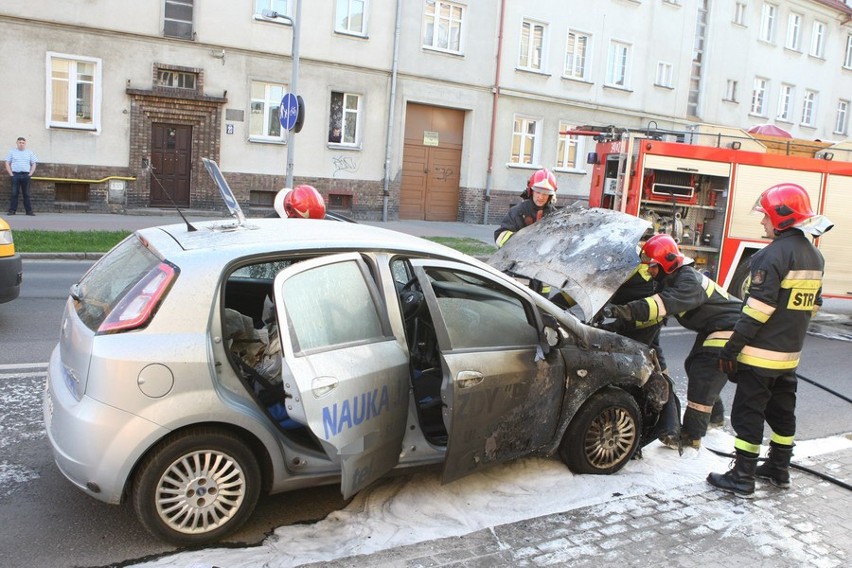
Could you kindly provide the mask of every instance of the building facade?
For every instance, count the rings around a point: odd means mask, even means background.
[[[592,140],[564,133],[582,125],[685,130],[703,123],[743,128],[771,122],[800,138],[838,141],[848,138],[852,74],[852,8],[841,0],[536,0],[338,0],[303,2],[296,0],[152,0],[57,3],[49,0],[9,0],[0,5],[0,34],[15,77],[0,94],[4,111],[0,129],[10,148],[21,134],[41,161],[31,189],[36,209],[106,211],[179,206],[194,209],[221,209],[221,199],[200,158],[217,160],[243,208],[260,213],[271,209],[275,192],[284,186],[289,162],[295,183],[312,183],[322,192],[331,207],[365,220],[416,219],[494,223],[503,216],[535,169],[546,166],[557,172],[561,203],[586,199],[589,181],[585,157]],[[287,132],[279,123],[279,105],[295,78],[304,113],[300,132]],[[2,185],[0,199],[9,199],[9,184]]]

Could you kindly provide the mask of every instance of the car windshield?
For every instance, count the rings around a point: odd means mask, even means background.
[[[131,288],[154,267],[159,263],[159,259],[140,242],[139,238],[129,237],[117,246],[94,265],[81,281],[74,291],[75,306],[78,316],[89,329],[96,331],[112,310]]]

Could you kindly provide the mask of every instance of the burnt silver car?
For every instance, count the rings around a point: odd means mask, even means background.
[[[58,467],[72,483],[96,499],[115,504],[130,499],[142,524],[155,535],[174,544],[197,545],[219,540],[248,519],[260,495],[338,482],[347,498],[395,468],[442,462],[445,483],[522,455],[558,455],[573,472],[606,474],[619,471],[649,439],[662,403],[656,388],[661,380],[653,353],[639,343],[587,325],[509,276],[487,264],[430,241],[366,225],[316,220],[245,219],[199,223],[196,227],[181,224],[138,230],[98,261],[72,290],[62,318],[60,340],[50,359],[43,416]]]

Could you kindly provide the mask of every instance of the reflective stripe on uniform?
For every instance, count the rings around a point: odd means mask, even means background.
[[[667,314],[666,309],[662,299],[658,293],[652,296],[644,299],[648,303],[649,311],[648,321],[662,318]]]
[[[776,444],[786,446],[793,446],[794,436],[782,436],[778,434],[773,431],[771,434],[771,442],[774,442]]]
[[[744,314],[761,323],[765,323],[772,315],[775,312],[776,308],[757,299],[750,296],[741,310]]]
[[[760,454],[760,444],[752,444],[743,440],[739,438],[735,438],[734,446],[737,449],[752,453],[753,454]]]
[[[656,318],[651,320],[645,321],[635,321],[635,329],[642,329],[655,326],[662,322],[662,318]]]
[[[801,352],[781,352],[758,348],[750,346],[745,346],[739,354],[737,358],[738,361],[755,367],[783,370],[784,369],[793,369],[797,367],[799,363]]]
[[[733,334],[733,331],[718,331],[710,334],[706,337],[702,345],[705,347],[724,347]]]
[[[496,241],[498,248],[504,246],[505,244],[514,233],[513,231],[506,230],[501,232],[498,237]]]
[[[712,405],[704,405],[688,400],[687,403],[687,407],[702,413],[709,414],[712,412]]]
[[[781,288],[802,288],[814,290],[820,289],[823,272],[816,270],[795,270],[787,273],[780,284]]]

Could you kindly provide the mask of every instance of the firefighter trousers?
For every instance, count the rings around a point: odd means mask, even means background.
[[[776,377],[768,377],[758,374],[753,368],[741,365],[736,375],[737,386],[731,412],[731,423],[738,439],[759,448],[763,438],[764,421],[768,424],[776,436],[793,438],[796,428],[796,419],[795,415],[797,382],[795,370],[785,371]]]
[[[688,378],[687,397],[687,407],[684,413],[683,422],[683,429],[686,435],[694,439],[701,439],[707,432],[713,406],[717,401],[720,393],[727,382],[727,375],[718,370],[718,350],[701,350],[690,353],[685,363],[686,373]]]

